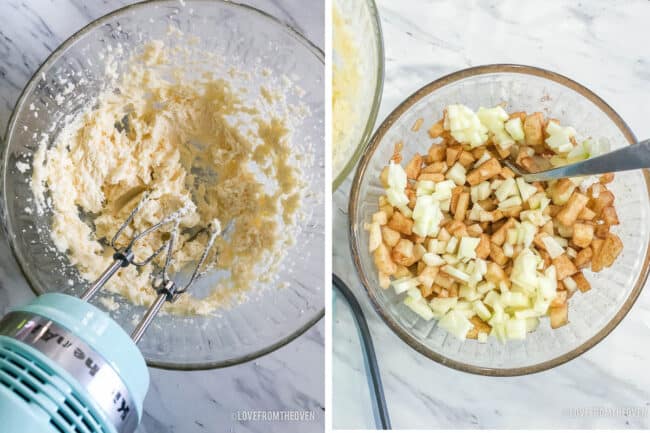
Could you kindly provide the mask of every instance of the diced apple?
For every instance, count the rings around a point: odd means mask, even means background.
[[[514,144],[514,140],[507,131],[504,125],[509,116],[501,106],[498,106],[487,109],[482,107],[478,110],[477,115],[481,121],[482,124],[486,126],[488,130],[492,133],[494,141],[501,149],[507,149]]]
[[[529,334],[530,333],[536,330],[539,325],[540,321],[537,317],[530,317],[525,319],[526,325],[526,330]]]
[[[460,288],[459,293],[459,297],[468,301],[474,301],[479,299],[480,295],[475,288],[471,288],[470,286],[465,285]]]
[[[390,187],[400,189],[405,189],[407,185],[407,176],[405,171],[400,164],[397,164],[392,161],[391,160],[388,167],[388,171],[387,182]]]
[[[458,238],[454,237],[451,237],[447,243],[446,250],[446,252],[450,254],[454,254],[456,251],[458,244]]]
[[[551,328],[555,329],[560,327],[568,323],[568,304],[565,303],[564,305],[556,307],[549,308],[549,313]]]
[[[530,306],[529,298],[523,293],[509,291],[511,292],[506,292],[501,294],[501,304],[505,307],[522,308]]]
[[[570,293],[574,292],[578,289],[578,285],[572,277],[567,277],[562,280],[562,282],[567,291],[571,292]]]
[[[520,310],[516,310],[514,313],[514,317],[517,319],[525,319],[529,318],[538,317],[539,315],[534,309],[530,308],[525,308],[527,309]]]
[[[449,297],[447,298],[433,298],[429,303],[431,310],[435,313],[439,315],[443,315],[453,308],[458,302],[458,297]]]
[[[506,337],[511,340],[522,340],[526,338],[526,334],[527,332],[526,327],[526,323],[524,319],[510,319],[505,323],[506,331]]]
[[[555,297],[557,288],[557,282],[554,278],[550,278],[546,276],[538,278],[538,293],[545,299],[551,300]]]
[[[536,226],[541,227],[547,222],[547,218],[543,214],[541,210],[538,209],[534,210],[521,211],[520,215],[520,219],[523,221],[527,221]]]
[[[461,186],[465,184],[466,176],[466,171],[465,167],[458,162],[456,162],[452,167],[452,168],[447,171],[446,175],[447,179],[451,180],[457,185],[461,185]]]
[[[413,298],[415,300],[419,300],[423,299],[421,292],[418,288],[411,288],[407,290],[407,297]]]
[[[496,288],[495,284],[491,282],[487,281],[486,281],[477,285],[477,291],[482,295],[487,293]]]
[[[460,259],[466,258],[471,259],[476,258],[476,251],[475,251],[477,247],[480,242],[480,238],[469,237],[464,235],[461,239],[457,254]]]
[[[416,194],[416,196],[427,195],[432,195],[435,190],[435,182],[428,180],[422,180],[417,183]]]
[[[441,270],[458,281],[465,282],[469,281],[469,275],[466,273],[448,264],[442,267]]]
[[[519,230],[515,227],[508,229],[506,233],[506,240],[505,242],[511,245],[514,245],[518,243],[519,237]]]
[[[563,247],[559,244],[555,237],[546,235],[542,237],[542,241],[544,245],[546,250],[551,258],[551,259],[555,259],[561,255],[565,252]]]
[[[445,264],[444,260],[437,254],[429,252],[426,252],[422,257],[422,261],[428,266],[436,267],[437,266],[441,266]]]
[[[394,290],[396,294],[400,294],[406,292],[412,288],[416,288],[419,283],[417,278],[411,277],[404,277],[392,281],[391,285],[392,285]]]
[[[447,106],[443,124],[444,129],[449,131],[454,139],[461,143],[467,144],[471,147],[478,147],[485,143],[488,137],[488,130],[480,121],[477,115],[470,108],[460,104]]]
[[[537,193],[537,188],[530,184],[526,183],[522,176],[516,179],[517,186],[521,197],[524,202],[529,200],[531,196]]]
[[[398,189],[392,188],[386,189],[386,196],[389,202],[392,206],[399,207],[404,206],[408,204],[409,200],[404,191]]]
[[[403,303],[409,308],[425,320],[428,321],[435,317],[434,313],[424,299],[420,297],[419,299],[414,298],[410,296],[408,296],[404,299]]]
[[[492,155],[487,151],[486,150],[476,162],[475,160],[473,167],[476,168],[483,164],[485,162],[492,158]]]
[[[532,243],[537,232],[537,227],[528,221],[524,221],[519,225],[518,232],[518,243],[523,244],[524,248],[528,248]]]
[[[496,190],[495,193],[496,198],[501,202],[512,196],[517,194],[517,188],[515,180],[512,178],[503,181]]]
[[[472,304],[473,309],[478,316],[484,321],[485,321],[489,320],[492,314],[491,313],[484,303],[480,300],[475,300]]]
[[[568,153],[573,148],[573,144],[571,142],[571,138],[575,136],[576,132],[572,127],[563,127],[554,121],[549,121],[546,130],[548,137],[545,142],[549,147],[557,153]]]
[[[522,201],[520,197],[518,195],[514,195],[509,198],[502,201],[498,204],[498,209],[502,210],[522,205]]]
[[[521,118],[515,117],[505,122],[504,126],[506,130],[515,141],[522,142],[525,137],[524,133],[523,124]]]
[[[483,299],[484,304],[485,304],[494,308],[498,305],[501,306],[501,301],[500,294],[493,290],[489,291]]]
[[[537,261],[535,256],[530,249],[526,248],[514,259],[512,271],[510,278],[511,281],[522,287],[535,289],[538,283],[537,270],[536,271]]]
[[[438,322],[439,327],[446,330],[460,340],[465,340],[467,334],[474,326],[464,314],[455,310],[451,310],[444,315]]]

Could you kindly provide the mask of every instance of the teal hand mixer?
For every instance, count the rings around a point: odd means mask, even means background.
[[[118,246],[121,237],[147,198],[146,193],[115,234],[109,245],[114,249],[113,262],[85,291],[80,298],[62,293],[53,293],[42,295],[29,304],[12,310],[0,320],[0,433],[133,433],[143,415],[143,403],[149,384],[149,376],[145,361],[137,347],[138,342],[165,302],[172,302],[199,278],[210,251],[221,230],[216,220],[207,227],[196,231],[193,236],[207,231],[208,242],[187,283],[180,287],[168,275],[175,241],[178,235],[180,218],[188,211],[182,208],[142,231],[133,234],[123,247]],[[157,295],[130,336],[106,314],[88,302],[110,279],[120,268],[128,266],[144,266],[162,254],[166,254],[152,283]],[[149,256],[139,260],[135,258],[134,247],[139,240],[159,230],[168,230],[168,240]]]

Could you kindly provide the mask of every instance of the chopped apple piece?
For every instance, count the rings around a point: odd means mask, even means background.
[[[502,149],[508,149],[514,144],[514,140],[507,131],[505,127],[505,123],[509,117],[501,105],[488,109],[482,107],[478,110],[477,115],[481,121],[492,135],[494,142]]]
[[[428,303],[433,312],[439,315],[444,315],[456,305],[458,301],[458,297],[449,297],[445,298],[434,298]]]
[[[565,303],[564,305],[556,307],[552,307],[549,309],[549,313],[551,328],[556,329],[568,323],[568,304]]]
[[[544,138],[543,128],[544,120],[543,113],[537,112],[527,116],[525,120],[523,125],[525,136],[525,140],[528,145],[542,145]]]
[[[560,256],[565,252],[563,247],[558,243],[554,237],[547,235],[543,235],[541,239],[543,244],[551,259],[555,259]]]
[[[394,275],[397,271],[397,266],[392,260],[389,248],[385,245],[382,242],[374,251],[373,255],[375,264],[378,270],[383,273],[387,275]]]
[[[522,340],[526,338],[527,329],[526,328],[526,321],[523,319],[510,319],[505,322],[506,330],[506,335],[508,339],[513,340]]]
[[[554,121],[549,121],[546,130],[548,137],[545,141],[546,144],[549,148],[557,153],[568,153],[574,148],[571,139],[575,137],[576,131],[571,127],[563,127]]]
[[[394,247],[398,243],[401,238],[399,231],[394,230],[387,226],[383,226],[380,228],[382,240],[385,244],[390,247]]]
[[[442,266],[441,270],[451,277],[461,282],[468,282],[470,276],[464,272],[448,264],[447,264],[443,266]]]
[[[477,238],[465,236],[461,238],[461,239],[457,254],[460,259],[466,258],[471,259],[476,258],[476,249],[480,242],[480,238]]]
[[[438,322],[438,326],[443,329],[444,329],[456,337],[461,340],[465,340],[467,334],[474,326],[466,316],[460,312],[455,310],[451,310],[444,315]]]
[[[407,217],[401,212],[397,210],[388,222],[388,227],[403,234],[407,235],[411,235],[413,226],[413,220]]]
[[[406,293],[409,289],[416,289],[419,283],[417,278],[411,277],[404,277],[392,281],[391,285],[392,285],[396,294]]]
[[[461,185],[461,186],[465,184],[466,176],[466,171],[465,167],[458,162],[456,162],[446,173],[446,178],[452,180],[457,185]]]
[[[586,248],[590,245],[594,235],[594,226],[590,224],[575,223],[573,229],[572,242],[577,246],[582,248]]]
[[[563,254],[553,259],[553,265],[555,266],[557,274],[557,279],[561,280],[576,273],[577,269],[573,263],[566,254]]]
[[[525,138],[522,120],[518,116],[505,122],[504,126],[506,130],[514,140],[518,142],[522,142]]]
[[[516,180],[517,185],[522,201],[529,201],[530,197],[537,193],[537,189],[536,187],[525,182],[525,181],[522,177],[518,177]]]
[[[591,285],[582,272],[577,272],[579,273],[574,274],[572,278],[576,283],[578,289],[582,292],[586,292],[590,290],[591,289]]]
[[[619,237],[615,234],[609,233],[607,237],[602,244],[598,253],[593,255],[592,262],[592,272],[598,272],[604,268],[609,267],[620,253],[623,247],[623,245]]]
[[[456,105],[449,105],[446,109],[443,126],[445,130],[449,131],[454,139],[461,143],[467,144],[473,147],[478,147],[485,143],[488,137],[488,130],[480,121],[477,115],[472,110],[465,106],[460,104]]]

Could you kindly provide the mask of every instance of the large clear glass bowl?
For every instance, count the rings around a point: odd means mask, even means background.
[[[348,132],[345,142],[342,146],[339,157],[332,162],[333,184],[333,190],[337,189],[343,182],[354,167],[365,148],[374,128],[381,100],[384,75],[384,56],[383,39],[379,14],[374,0],[334,0],[332,4],[339,10],[346,23],[346,27],[359,51],[358,59],[361,78],[357,96],[354,100],[353,109],[357,116],[358,121],[355,128]]]
[[[488,65],[462,70],[430,83],[413,94],[394,110],[377,130],[359,164],[353,183],[349,206],[351,250],[358,273],[376,310],[393,331],[413,348],[430,358],[453,368],[479,374],[501,376],[528,374],[557,366],[583,353],[607,336],[629,311],[643,287],[648,274],[650,227],[647,222],[650,215],[649,180],[648,171],[632,171],[618,174],[611,187],[616,196],[616,205],[621,224],[613,229],[622,239],[625,248],[613,266],[597,274],[587,271],[586,275],[593,285],[591,291],[574,295],[570,301],[568,325],[552,331],[547,320],[523,341],[510,341],[504,344],[491,337],[486,345],[473,340],[460,341],[436,326],[436,321],[424,321],[404,305],[392,289],[382,290],[379,285],[373,260],[367,249],[368,237],[362,226],[377,209],[377,197],[383,193],[379,180],[380,171],[387,163],[397,142],[404,141],[404,160],[408,161],[415,152],[426,152],[431,143],[426,130],[441,116],[444,106],[460,103],[476,109],[481,106],[490,107],[505,101],[508,111],[541,111],[565,124],[574,126],[580,135],[607,139],[614,149],[637,141],[631,130],[612,108],[590,90],[561,75],[532,67],[513,65]],[[415,134],[410,128],[418,118],[426,119],[422,129]]]
[[[171,23],[186,34],[199,36],[202,49],[214,52],[246,71],[266,66],[276,76],[291,76],[305,92],[300,99],[311,111],[293,137],[300,143],[312,143],[315,158],[305,158],[311,193],[302,204],[309,213],[295,242],[284,261],[289,264],[280,273],[280,280],[290,284],[284,289],[269,288],[253,295],[249,301],[207,317],[184,317],[166,314],[157,317],[138,345],[151,366],[186,369],[218,367],[242,362],[267,353],[294,339],[322,317],[324,310],[324,132],[324,73],[323,54],[294,30],[253,8],[223,1],[186,1],[183,6],[176,0],[147,2],[125,7],[95,21],[71,37],[48,58],[27,85],[16,106],[7,129],[2,170],[2,217],[11,246],[26,278],[36,294],[66,290],[78,294],[84,283],[66,257],[56,252],[48,231],[49,215],[39,216],[27,211],[32,194],[28,181],[32,168],[22,174],[15,164],[36,151],[42,132],[52,137],[66,124],[66,116],[76,114],[100,91],[105,80],[104,63],[99,53],[106,53],[106,45],[120,42],[124,50],[123,60],[146,39],[158,39],[172,43],[176,36],[167,31]],[[129,332],[134,326],[134,318],[140,317],[145,310],[116,297],[120,309],[108,312]],[[73,94],[73,103],[61,111],[53,97],[66,85],[53,78],[66,75],[76,80],[77,92]],[[289,94],[289,103],[297,103],[299,95]],[[68,290],[68,280],[75,282],[75,287]]]

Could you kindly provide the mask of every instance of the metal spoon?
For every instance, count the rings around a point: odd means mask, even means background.
[[[504,164],[514,172],[516,176],[521,176],[528,182],[552,180],[571,177],[594,175],[638,169],[650,168],[650,139],[598,156],[575,163],[555,168],[539,171],[533,173],[522,171],[522,168],[509,159],[503,160]]]

